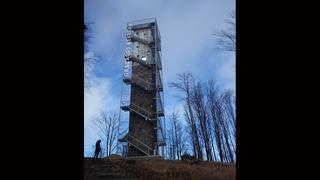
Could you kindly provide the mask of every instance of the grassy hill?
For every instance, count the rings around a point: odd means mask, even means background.
[[[157,180],[176,179],[174,180],[183,179],[189,180],[198,179],[223,180],[236,180],[236,169],[234,164],[219,163],[202,161],[191,161],[169,160],[164,160],[158,157],[133,157],[124,159],[119,157],[115,157],[113,158],[96,159],[88,158],[84,158],[84,168],[85,180],[92,180],[115,179],[128,179]]]

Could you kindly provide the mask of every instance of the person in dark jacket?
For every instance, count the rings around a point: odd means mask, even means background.
[[[100,144],[101,142],[101,140],[98,140],[96,143],[95,149],[95,153],[94,158],[98,158],[98,156],[101,150]]]

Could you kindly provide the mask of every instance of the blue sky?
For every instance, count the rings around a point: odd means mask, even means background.
[[[89,92],[85,93],[84,116],[85,136],[84,143],[87,148],[95,143],[98,138],[97,133],[97,129],[93,123],[93,119],[98,115],[101,110],[108,112],[119,112],[121,87],[122,83],[122,68],[125,45],[125,37],[126,23],[131,21],[155,17],[157,20],[161,36],[163,76],[164,88],[164,98],[166,117],[167,122],[169,115],[173,109],[182,109],[181,103],[177,101],[176,96],[180,94],[172,88],[168,87],[168,83],[176,80],[177,74],[185,72],[191,72],[198,80],[205,81],[213,77],[221,88],[228,88],[235,89],[235,55],[227,52],[220,52],[215,50],[216,39],[212,35],[214,32],[227,27],[226,21],[230,13],[235,7],[235,0],[123,0],[84,0],[85,6],[84,13],[86,22],[92,22],[90,28],[92,37],[89,46],[93,54],[100,57],[100,62],[96,65],[91,73],[92,83],[92,87]],[[93,150],[89,148],[88,151]]]

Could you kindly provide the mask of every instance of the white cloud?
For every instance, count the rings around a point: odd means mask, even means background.
[[[98,138],[97,133],[97,129],[94,124],[94,119],[99,115],[101,111],[104,111],[108,113],[111,113],[119,109],[119,106],[116,106],[120,103],[118,98],[113,96],[112,91],[112,87],[111,78],[100,78],[93,76],[92,79],[92,86],[89,91],[85,93],[84,102],[84,117],[85,137],[84,144],[87,145],[91,145],[95,143],[95,142]]]
[[[228,59],[227,57],[226,60],[218,70],[218,73],[220,77],[220,82],[226,82],[223,84],[225,84],[223,88],[227,88],[235,90],[235,77],[236,79],[235,72],[236,68],[235,67],[235,55],[231,53],[229,53],[228,55]]]
[[[163,66],[165,79],[175,78],[177,73],[181,73],[185,71],[192,71],[196,72],[201,70],[206,64],[210,60],[205,57],[210,55],[214,42],[213,32],[226,26],[225,20],[234,7],[234,0],[223,1],[205,0],[196,1],[192,0],[188,1],[180,0],[175,1],[145,0],[128,1],[122,0],[115,1],[103,0],[89,0],[85,2],[85,15],[95,22],[93,27],[94,31],[93,46],[97,53],[103,55],[107,58],[111,56],[114,57],[113,63],[120,64],[122,59],[125,43],[125,35],[126,23],[130,21],[152,17],[156,17],[159,24],[162,39],[163,55]]]
[[[175,103],[167,104],[166,107],[165,111],[166,115],[166,123],[169,124],[170,124],[172,113],[175,112],[173,111],[178,112],[178,121],[179,119],[182,123],[183,124],[185,123],[184,118],[185,120],[184,115],[184,103],[182,102],[173,102]]]

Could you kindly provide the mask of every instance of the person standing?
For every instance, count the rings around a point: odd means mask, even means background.
[[[98,156],[101,151],[101,147],[100,146],[101,140],[99,139],[96,143],[95,149],[95,153],[94,158],[98,158]]]

